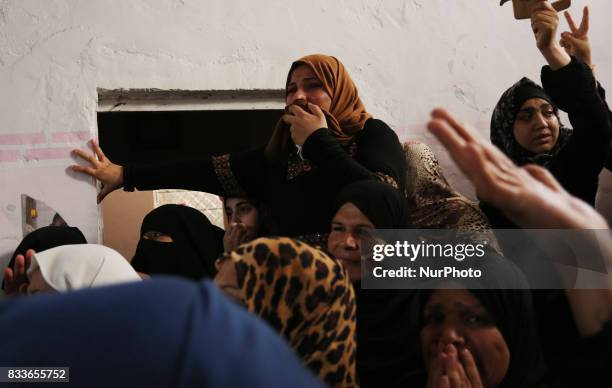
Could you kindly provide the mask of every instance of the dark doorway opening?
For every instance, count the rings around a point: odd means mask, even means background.
[[[250,149],[265,145],[270,137],[276,123],[282,115],[282,110],[205,110],[201,111],[147,111],[97,112],[99,143],[106,154],[113,162],[120,164],[191,158],[204,154],[215,155]]]

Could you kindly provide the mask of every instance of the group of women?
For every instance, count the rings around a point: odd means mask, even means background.
[[[49,227],[32,233],[16,251],[9,269],[5,270],[4,290],[9,294],[62,291],[131,281],[140,285],[116,286],[137,304],[154,304],[163,290],[152,289],[150,298],[137,290],[159,281],[157,275],[176,275],[193,280],[210,279],[226,296],[208,289],[212,286],[205,280],[200,291],[206,305],[218,303],[225,309],[226,297],[267,323],[285,341],[311,373],[327,386],[534,387],[584,385],[604,375],[605,368],[596,368],[611,358],[608,349],[593,346],[596,341],[611,343],[612,298],[608,289],[579,294],[566,289],[563,306],[546,314],[533,307],[535,294],[503,248],[491,243],[487,255],[492,270],[505,274],[493,282],[439,280],[427,290],[362,289],[362,248],[375,229],[406,229],[421,226],[414,218],[418,205],[410,188],[422,187],[417,195],[432,198],[437,192],[436,182],[446,181],[436,168],[422,182],[407,181],[414,173],[414,155],[407,155],[394,131],[367,112],[345,67],[334,56],[310,55],[297,60],[289,69],[286,83],[286,112],[278,122],[269,143],[263,148],[212,157],[204,154],[199,161],[165,162],[144,165],[115,165],[92,140],[93,156],[81,150],[73,151],[89,163],[72,168],[98,179],[103,184],[98,199],[121,187],[129,191],[161,188],[200,190],[223,196],[226,232],[214,226],[197,210],[185,206],[165,205],[148,214],[142,224],[141,237],[131,264],[102,246],[87,245],[73,228]],[[538,47],[549,64],[542,71],[543,88],[524,78],[503,94],[493,113],[490,140],[500,149],[485,143],[444,110],[436,109],[428,126],[473,183],[492,227],[607,229],[609,225],[588,204],[594,204],[598,175],[608,162],[612,125],[601,87],[576,43],[579,28],[564,36],[563,48],[555,40],[558,16],[547,2],[538,3],[531,18]],[[546,338],[545,314],[574,324],[573,338],[563,338],[572,344],[560,352]],[[218,356],[186,351],[185,357],[204,360],[202,368],[228,368],[229,357],[219,356],[219,364],[209,360]],[[475,206],[468,207],[475,232],[490,229],[484,216]],[[251,377],[259,373],[250,366],[232,363],[238,375],[243,368],[255,386],[271,377]],[[259,369],[260,376],[266,373],[285,374],[297,370],[291,359],[270,361],[290,364],[286,370]],[[35,245],[35,235],[61,234],[52,245]],[[184,311],[160,302],[160,308],[168,308],[166,320],[180,320]],[[445,228],[459,228],[464,214],[447,214]],[[215,318],[217,325],[227,325],[227,336],[240,332],[235,321]],[[316,384],[306,372],[296,372],[292,384]],[[573,129],[561,125],[558,108],[568,113]],[[111,289],[89,294],[92,300],[104,300]],[[181,325],[167,325],[165,336],[176,336]],[[612,243],[603,252],[612,260]],[[255,354],[262,342],[251,338],[258,345],[248,351]],[[189,322],[186,331],[200,331]],[[567,369],[567,362],[576,362],[576,368]],[[551,357],[565,357],[565,365]],[[443,207],[457,213],[457,206]]]

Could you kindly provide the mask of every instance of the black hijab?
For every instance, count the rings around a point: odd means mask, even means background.
[[[25,236],[14,252],[9,263],[8,267],[13,269],[15,260],[18,255],[25,255],[27,250],[32,249],[36,252],[41,252],[45,250],[64,245],[79,244],[87,244],[87,241],[81,231],[75,227],[51,226],[46,226],[35,230]],[[1,286],[4,290],[4,281]]]
[[[558,111],[551,99],[541,87],[529,79],[524,77],[505,91],[502,95],[493,112],[491,121],[490,134],[491,142],[499,148],[513,161],[519,165],[523,165],[531,163],[537,164],[543,166],[547,166],[567,143],[571,137],[572,129],[564,127],[559,118]],[[523,104],[531,98],[540,98],[549,102],[554,108],[555,115],[559,121],[559,137],[557,142],[553,148],[548,152],[537,154],[530,152],[519,145],[514,136],[513,128],[516,117]]]
[[[141,228],[141,237],[131,264],[137,271],[149,274],[171,274],[197,280],[207,277],[213,277],[216,273],[214,262],[223,251],[223,230],[210,223],[207,217],[196,209],[187,206],[168,204],[159,207],[150,212],[144,219]],[[170,236],[174,242],[169,243],[146,239],[142,236],[148,232],[158,232]]]
[[[416,321],[412,318],[416,313],[414,299],[415,292],[411,290],[379,289],[362,289],[359,281],[353,283],[357,305],[357,369],[361,387],[385,387],[392,386],[405,379],[407,374],[411,373],[411,367],[419,356],[417,347],[414,343],[414,333],[416,329],[410,329],[411,322]],[[347,185],[339,194],[334,205],[334,214],[346,203],[352,203],[368,218],[377,229],[401,229],[408,228],[406,201],[394,187],[376,180],[366,180]]]
[[[453,279],[453,283],[458,283],[475,296],[493,319],[498,329],[503,336],[510,352],[510,362],[508,370],[499,388],[509,388],[518,387],[527,388],[540,386],[546,375],[546,368],[537,333],[536,319],[531,294],[527,282],[518,268],[506,259],[493,252],[489,252],[480,268],[485,276],[478,278]],[[423,316],[425,305],[437,287],[448,281],[444,279],[437,279],[428,284],[429,289],[419,291],[418,304],[419,334],[423,324]]]
[[[406,201],[401,195],[399,191],[388,184],[375,180],[363,180],[345,186],[340,192],[336,198],[333,209],[333,215],[345,204],[350,202],[360,209],[363,214],[368,218],[377,229],[400,229],[407,228],[408,224]]]

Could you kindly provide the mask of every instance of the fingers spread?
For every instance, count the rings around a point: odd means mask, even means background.
[[[580,27],[579,28],[579,32],[581,35],[585,35],[588,33],[590,21],[589,23],[589,9],[586,5],[583,9],[583,15]]]
[[[68,167],[73,171],[77,172],[84,173],[93,177],[95,177],[95,175],[96,173],[94,168],[77,165],[72,165]]]
[[[433,109],[432,114],[431,114],[433,118],[437,118],[447,122],[454,131],[462,138],[466,141],[470,141],[479,140],[480,136],[475,132],[471,130],[464,124],[458,120],[451,114],[447,111],[443,109]]]
[[[454,159],[460,155],[462,150],[466,144],[465,140],[458,135],[456,131],[451,128],[448,123],[440,119],[434,119],[428,123],[427,128],[440,142],[448,151]]]
[[[97,141],[93,139],[90,142],[91,145],[94,152],[100,161],[104,160],[105,159],[105,155],[102,150]]]
[[[74,149],[72,152],[74,156],[75,155],[87,161],[92,165],[95,167],[99,163],[97,159],[92,155],[82,150],[78,149]]]
[[[570,29],[572,33],[576,33],[578,31],[578,27],[576,25],[574,20],[569,11],[564,11],[564,15]]]

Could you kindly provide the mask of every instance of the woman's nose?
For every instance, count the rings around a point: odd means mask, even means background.
[[[442,329],[441,335],[440,337],[439,346],[443,349],[446,345],[451,344],[456,346],[460,346],[465,344],[465,340],[462,334],[458,328],[453,325],[446,324]]]
[[[353,233],[347,233],[345,240],[345,245],[347,248],[356,249],[358,248],[358,240],[351,234]]]
[[[534,120],[536,128],[540,128],[548,126],[548,122],[542,113],[537,113],[534,118]]]
[[[303,89],[302,88],[298,88],[294,94],[293,103],[298,103],[298,104],[302,103],[302,104],[306,102],[307,100],[307,96]]]

